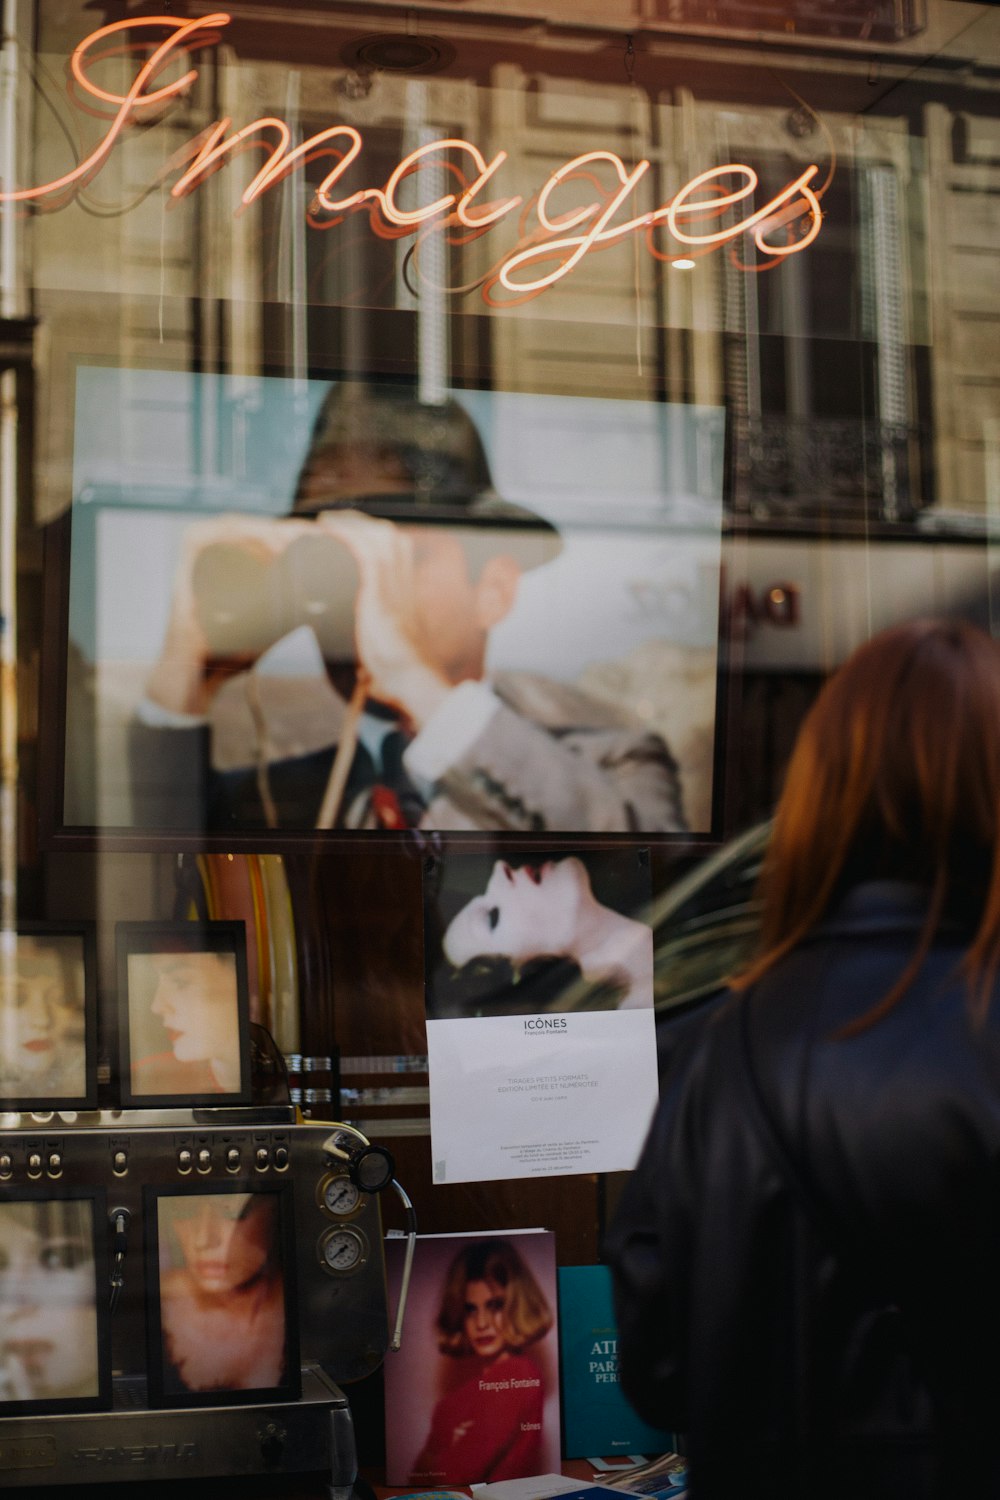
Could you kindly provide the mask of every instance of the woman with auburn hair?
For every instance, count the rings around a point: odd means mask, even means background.
[[[453,1260],[445,1279],[436,1325],[440,1352],[463,1362],[458,1382],[435,1403],[429,1433],[414,1463],[410,1484],[466,1484],[524,1477],[536,1473],[543,1450],[542,1437],[545,1394],[541,1367],[526,1349],[548,1335],[554,1316],[533,1273],[509,1241],[490,1238],[468,1243]]]
[[[760,949],[701,1023],[682,1034],[664,1078],[660,1108],[608,1240],[616,1284],[622,1386],[647,1421],[688,1432],[692,1500],[732,1496],[820,1500],[837,1495],[889,1500],[1000,1496],[1000,1451],[993,1430],[1000,1405],[1000,889],[1000,644],[962,622],[919,621],[889,629],[858,650],[821,691],[793,751],[762,876]]]

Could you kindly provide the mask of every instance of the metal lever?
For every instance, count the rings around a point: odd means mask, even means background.
[[[394,1177],[391,1184],[402,1202],[407,1215],[407,1242],[394,1328],[389,1348],[392,1353],[401,1349],[403,1320],[407,1300],[417,1233],[416,1217],[413,1205],[407,1194]]]
[[[110,1312],[114,1314],[125,1285],[124,1267],[127,1251],[127,1229],[131,1216],[128,1208],[118,1207],[111,1210],[109,1217],[113,1228],[113,1260],[110,1278]]]

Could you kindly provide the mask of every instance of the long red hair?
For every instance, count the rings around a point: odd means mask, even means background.
[[[739,990],[755,982],[800,942],[846,888],[863,879],[894,877],[920,881],[929,890],[928,913],[911,960],[886,996],[846,1032],[860,1030],[881,1018],[904,994],[926,956],[943,917],[950,913],[969,920],[974,932],[963,963],[976,1015],[984,1016],[1000,965],[1000,643],[966,622],[920,620],[889,628],[858,649],[825,685],[802,726],[790,760],[761,877],[762,919],[759,952],[731,982]]]

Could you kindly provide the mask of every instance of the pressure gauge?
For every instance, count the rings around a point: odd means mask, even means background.
[[[324,1269],[335,1274],[349,1274],[361,1269],[367,1258],[367,1243],[362,1233],[355,1228],[331,1228],[325,1232],[319,1242],[320,1262]]]
[[[317,1191],[317,1195],[320,1206],[333,1216],[346,1217],[356,1212],[362,1199],[360,1190],[347,1175],[325,1176],[320,1182]]]

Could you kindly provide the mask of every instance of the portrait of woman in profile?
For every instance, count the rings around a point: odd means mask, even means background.
[[[520,1013],[580,1005],[587,1009],[626,1010],[653,1006],[653,941],[651,927],[602,901],[595,894],[588,865],[578,855],[518,863],[496,860],[483,892],[467,902],[448,924],[443,937],[443,953],[453,969],[435,984],[432,997],[435,1015],[497,1014],[497,1006]]]
[[[542,1458],[545,1393],[542,1367],[530,1351],[550,1332],[554,1316],[533,1272],[509,1240],[488,1238],[470,1242],[454,1257],[445,1276],[436,1323],[438,1349],[455,1366],[432,1412],[430,1429],[413,1464],[409,1482],[414,1485],[463,1484],[516,1478],[537,1473]]]
[[[163,1385],[165,1393],[274,1390],[286,1383],[287,1314],[281,1254],[279,1204],[276,1195],[237,1192],[163,1196],[158,1200],[160,1319],[163,1359]]]
[[[129,1069],[131,1092],[137,1096],[194,1096],[239,1093],[242,1082],[239,986],[235,956],[230,952],[196,951],[180,942],[173,948],[165,938],[162,951],[128,954]]]

